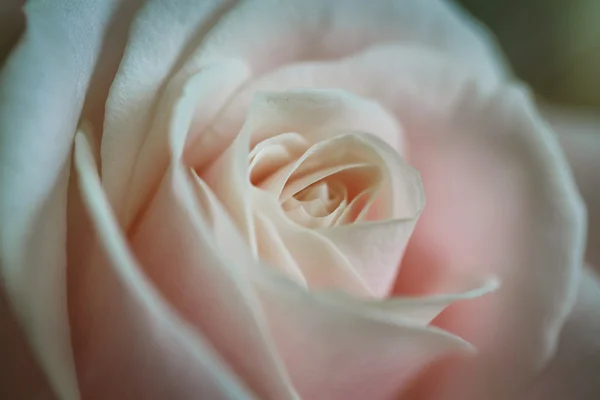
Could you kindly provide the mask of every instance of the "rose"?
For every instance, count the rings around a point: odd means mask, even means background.
[[[559,331],[572,303],[574,274],[581,261],[582,215],[568,170],[548,130],[522,92],[509,84],[484,36],[444,2],[351,5],[294,3],[294,9],[249,2],[221,8],[210,3],[170,5],[151,0],[136,14],[128,36],[124,15],[134,6],[103,3],[98,7],[31,4],[28,10],[28,30],[3,71],[1,84],[3,152],[2,267],[6,293],[33,350],[57,394],[65,398],[83,397],[242,398],[252,392],[267,398],[292,398],[295,390],[303,396],[377,398],[396,394],[411,398],[489,398],[519,393],[549,361]],[[402,153],[422,174],[428,201],[401,267],[394,295],[435,295],[375,302],[320,290],[310,281],[309,292],[254,261],[233,225],[253,244],[244,209],[265,206],[261,201],[239,202],[244,178],[235,166],[247,167],[247,152],[240,158],[232,137],[265,115],[245,111],[256,93],[271,90],[279,101],[308,94],[313,106],[306,116],[325,110],[330,120],[337,116],[342,129],[361,130],[403,141]],[[502,288],[491,294],[455,304],[436,319],[435,324],[473,343],[480,353],[472,358],[448,359],[431,371],[424,366],[447,353],[447,346],[465,343],[426,325],[451,301],[483,293],[486,287],[451,294],[492,273],[502,279]],[[396,178],[398,169],[382,162],[389,146],[360,144],[380,176]],[[340,253],[357,264],[365,249],[346,238],[335,243]],[[381,297],[395,272],[395,264],[375,279]],[[268,249],[289,250],[302,239],[295,235]],[[284,92],[295,87],[342,87],[345,93],[313,90]],[[319,254],[323,246],[303,243],[293,260],[309,251]],[[75,141],[73,166],[69,161],[69,149],[80,118],[85,120]],[[284,255],[259,251],[256,240],[255,255],[276,261]],[[264,127],[273,126],[285,109],[264,118]],[[127,38],[128,43],[121,61],[115,46]],[[322,126],[305,117],[293,123],[292,130],[305,122]],[[323,98],[334,97],[333,107],[323,107]],[[104,32],[106,54],[98,53]],[[282,123],[299,111],[296,103]],[[33,379],[24,390],[39,390]],[[200,181],[184,166],[196,168]],[[121,62],[114,80],[109,72]],[[382,179],[384,190],[396,187]],[[218,186],[235,179],[240,185]],[[318,42],[308,35],[323,32]],[[113,29],[106,28],[114,10]],[[393,255],[400,258],[401,241]],[[402,166],[396,155],[388,159]],[[194,33],[204,38],[195,44]]]

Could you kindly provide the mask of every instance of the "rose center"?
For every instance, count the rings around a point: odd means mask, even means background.
[[[282,133],[257,143],[249,154],[249,179],[254,186],[275,196],[288,217],[300,225],[311,228],[322,228],[351,223],[367,217],[369,207],[374,201],[377,194],[377,188],[383,177],[380,164],[373,162],[363,144],[356,141],[356,133],[350,134],[344,133],[311,145],[304,137],[296,133]]]

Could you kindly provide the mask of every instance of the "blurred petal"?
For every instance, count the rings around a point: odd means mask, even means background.
[[[226,58],[239,58],[245,60],[250,66],[254,76],[259,76],[281,65],[301,61],[344,57],[372,46],[384,43],[414,44],[431,49],[462,63],[470,65],[492,79],[505,74],[506,67],[490,36],[483,28],[450,2],[437,0],[382,0],[368,3],[361,0],[302,1],[294,0],[241,0],[221,18],[202,43],[185,63],[183,73],[196,70],[203,65]]]
[[[561,400],[565,399],[592,400],[600,398],[600,336],[600,281],[596,275],[586,268],[583,272],[579,287],[579,292],[577,301],[563,329],[558,345],[558,350],[551,362],[532,389],[526,392],[522,400]]]
[[[89,142],[84,133],[77,133],[75,148],[75,164],[81,196],[92,227],[98,237],[97,245],[92,247],[87,262],[70,267],[70,283],[69,300],[74,350],[82,395],[87,399],[164,399],[171,398],[250,399],[254,398],[238,380],[205,339],[190,328],[163,300],[139,269],[118,226],[101,186]]]
[[[70,347],[66,303],[65,274],[66,212],[69,154],[88,83],[98,56],[107,25],[117,6],[118,1],[107,1],[99,3],[55,1],[51,2],[31,1],[24,7],[27,20],[26,30],[4,66],[0,78],[0,197],[0,271],[8,299],[38,360],[44,368],[57,395],[65,399],[78,399],[78,393]]]
[[[600,115],[592,113],[587,113],[547,106],[542,108],[546,118],[557,134],[558,139],[564,150],[573,170],[578,186],[587,205],[589,219],[588,242],[586,258],[600,274]]]
[[[452,115],[442,115],[429,111],[414,98],[414,107],[421,107],[423,114],[419,117],[405,117],[403,121],[411,149],[410,161],[420,171],[428,201],[408,248],[398,281],[398,293],[428,293],[437,291],[436,286],[443,287],[448,275],[469,270],[497,274],[503,284],[498,291],[479,300],[450,307],[433,323],[468,340],[479,349],[479,356],[472,361],[443,364],[422,382],[420,395],[433,399],[510,398],[538,373],[553,353],[560,330],[573,303],[578,266],[582,265],[585,239],[585,211],[565,160],[549,129],[537,115],[528,97],[520,90],[509,88],[490,95],[481,93],[475,83],[464,87]]]

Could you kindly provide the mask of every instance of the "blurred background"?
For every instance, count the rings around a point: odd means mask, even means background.
[[[600,110],[600,0],[457,0],[463,7],[480,20],[493,32],[512,65],[515,73],[522,79],[529,83],[541,97],[554,103],[594,110]]]

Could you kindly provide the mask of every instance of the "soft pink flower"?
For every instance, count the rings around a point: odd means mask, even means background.
[[[597,300],[592,273],[578,291],[584,254],[586,214],[574,180],[550,125],[540,116],[527,91],[514,81],[486,32],[450,3],[435,0],[357,1],[126,1],[31,1],[25,8],[28,26],[0,73],[0,270],[5,300],[0,317],[7,322],[7,367],[18,366],[0,382],[0,394],[6,398],[131,399],[485,399],[540,398],[550,391],[543,374],[563,374],[565,353],[561,333],[579,332],[580,319]],[[564,145],[578,175],[594,179],[582,164],[568,137]],[[565,380],[566,393],[592,394],[593,389]],[[598,325],[588,324],[585,332],[598,332]]]

